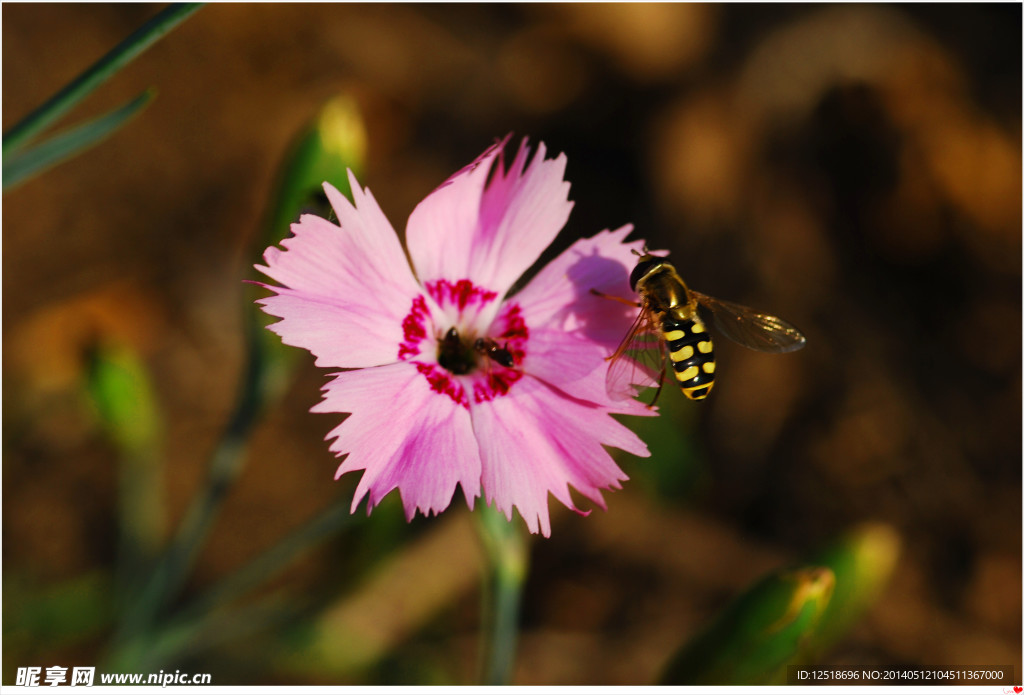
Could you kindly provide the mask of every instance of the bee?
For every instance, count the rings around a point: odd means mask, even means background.
[[[610,361],[606,379],[607,392],[614,400],[624,400],[638,395],[636,387],[657,386],[658,390],[648,407],[653,407],[661,390],[669,364],[684,395],[691,400],[704,400],[714,385],[715,365],[713,341],[698,312],[698,304],[709,311],[718,332],[745,347],[762,352],[783,353],[801,349],[806,343],[805,337],[797,328],[782,319],[733,303],[717,299],[689,289],[667,257],[652,256],[645,248],[643,253],[633,252],[640,257],[630,276],[630,287],[640,295],[640,302],[635,302],[592,290],[593,294],[639,307],[639,314],[615,352],[606,359]]]
[[[476,361],[473,353],[483,356],[506,368],[514,368],[515,364],[513,355],[506,342],[504,346],[500,346],[494,339],[481,337],[475,340],[470,351],[463,343],[462,338],[455,327],[451,327],[443,337],[439,339],[438,359],[441,366],[455,374],[466,374],[473,369]]]
[[[500,365],[509,368],[515,367],[514,358],[511,352],[508,348],[508,343],[500,347],[496,341],[490,338],[477,338],[474,343],[474,348],[477,353],[485,355]]]

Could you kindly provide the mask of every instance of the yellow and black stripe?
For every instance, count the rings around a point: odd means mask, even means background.
[[[668,347],[670,360],[676,377],[685,396],[693,400],[702,400],[707,397],[713,385],[715,366],[713,345],[712,340],[700,318],[682,319],[666,314],[662,320],[662,333]]]

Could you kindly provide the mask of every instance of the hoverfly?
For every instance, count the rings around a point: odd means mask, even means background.
[[[615,400],[624,400],[638,395],[635,387],[657,386],[658,390],[649,407],[653,407],[662,387],[669,364],[684,395],[691,400],[705,400],[714,383],[715,365],[712,339],[698,313],[698,304],[711,312],[714,325],[722,335],[750,349],[771,353],[782,353],[797,350],[805,346],[805,338],[797,328],[782,319],[733,303],[717,299],[689,289],[667,258],[653,256],[645,248],[643,253],[633,252],[640,257],[630,276],[630,287],[641,296],[638,303],[590,290],[595,295],[618,300],[640,308],[639,314],[619,346],[608,359],[610,363],[606,378],[607,393]]]

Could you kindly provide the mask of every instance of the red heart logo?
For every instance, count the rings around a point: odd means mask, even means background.
[[[1024,687],[1020,686],[1014,686],[1013,688],[1014,692],[1020,694],[1023,690],[1024,692]]]

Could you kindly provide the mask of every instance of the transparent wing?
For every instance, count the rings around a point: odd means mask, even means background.
[[[783,353],[798,350],[805,345],[806,339],[796,327],[784,320],[735,303],[725,301],[690,290],[689,294],[712,313],[713,323],[717,331],[734,342],[754,350],[771,353]]]
[[[653,319],[653,315],[648,306],[644,303],[639,314],[620,345],[609,358],[610,362],[606,377],[606,391],[613,400],[625,400],[639,395],[638,388],[657,387],[664,374],[665,355],[662,338]]]

